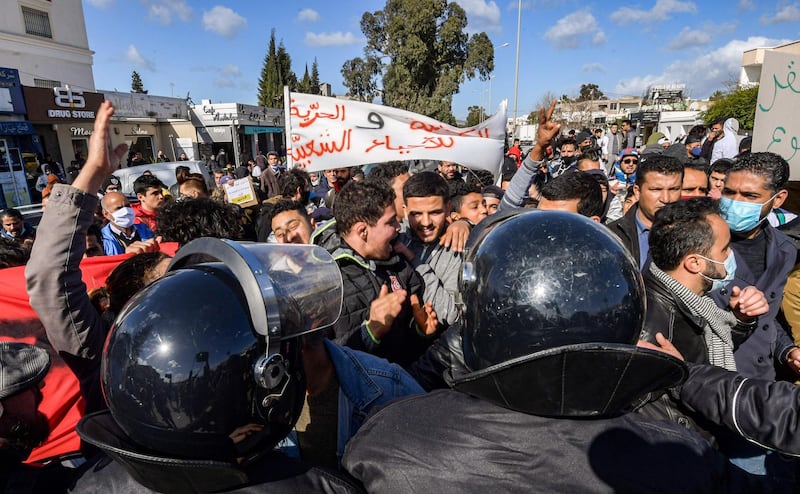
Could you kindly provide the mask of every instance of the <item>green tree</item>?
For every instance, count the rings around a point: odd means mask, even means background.
[[[288,85],[292,90],[296,89],[298,83],[296,75],[291,71],[291,59],[282,42],[276,48],[275,31],[274,28],[271,32],[268,50],[263,63],[258,85],[258,105],[274,108],[283,108],[283,86]]]
[[[705,112],[703,117],[706,124],[710,124],[710,122],[719,118],[723,119],[734,118],[738,120],[740,129],[745,130],[752,130],[754,125],[758,94],[758,86],[744,88],[737,88],[727,92],[715,99],[713,105]]]
[[[486,81],[494,69],[494,47],[485,32],[469,36],[465,31],[467,24],[466,13],[459,4],[445,0],[387,0],[383,10],[364,13],[361,20],[361,29],[367,40],[363,58],[349,60],[343,65],[342,74],[350,95],[359,98],[373,96],[378,83],[367,84],[366,80],[381,79],[383,104],[409,110],[449,123],[456,123],[451,110],[453,96],[465,80],[477,77]]]
[[[131,76],[131,92],[134,93],[146,94],[149,92],[144,89],[143,83],[140,74],[134,69]]]
[[[278,47],[277,55],[279,64],[282,85],[288,85],[291,91],[297,88],[298,81],[297,77],[291,67],[291,58],[286,50],[282,40]]]
[[[578,97],[577,96],[576,101],[589,101],[593,100],[602,99],[605,97],[604,93],[600,90],[598,85],[593,83],[588,83],[586,84],[581,84]]]
[[[308,65],[306,63],[304,74],[302,78],[297,85],[297,91],[303,93],[309,94],[313,94],[311,91],[311,80],[308,69]]]
[[[320,86],[321,82],[319,77],[318,62],[315,56],[312,66],[310,78],[310,94],[314,94],[316,95],[320,94]]]
[[[278,82],[277,53],[275,37],[275,31],[274,28],[271,32],[267,54],[265,56],[258,84],[258,104],[262,106],[273,107],[275,98],[278,94],[279,83]],[[280,93],[282,96],[282,88]]]
[[[379,71],[379,60],[372,58],[362,59],[360,56],[345,62],[341,70],[344,82],[343,83],[348,89],[348,95],[360,101],[371,102],[380,94],[374,75]]]
[[[480,124],[482,120],[486,118],[486,114],[485,109],[481,106],[471,106],[468,108],[468,112],[466,124],[469,128],[470,127]]]

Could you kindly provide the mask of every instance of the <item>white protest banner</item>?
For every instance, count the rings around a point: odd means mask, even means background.
[[[229,203],[238,205],[242,207],[248,207],[258,204],[258,202],[254,188],[249,178],[245,177],[245,178],[235,180],[231,183],[225,184],[225,191],[227,196],[227,200]]]
[[[472,169],[482,169],[497,173],[503,160],[507,101],[502,102],[497,113],[477,126],[466,128],[454,127],[416,113],[380,105],[291,92],[289,132],[291,136],[287,151],[295,165],[310,171],[318,171],[332,168],[400,160],[430,159],[452,161]]]
[[[790,180],[800,180],[800,120],[797,116],[797,112],[800,107],[800,81],[796,79],[800,58],[797,54],[789,54],[766,51],[762,69],[756,111],[752,149],[754,151],[768,151],[781,155],[790,164]]]

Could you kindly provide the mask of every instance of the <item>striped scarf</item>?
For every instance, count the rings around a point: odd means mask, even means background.
[[[692,315],[701,317],[705,320],[704,335],[709,360],[712,365],[724,368],[733,371],[737,371],[733,353],[733,346],[731,330],[737,323],[735,316],[730,312],[719,308],[709,296],[699,296],[669,275],[664,272],[651,262],[649,268],[651,273],[661,282],[680,300],[688,307]]]

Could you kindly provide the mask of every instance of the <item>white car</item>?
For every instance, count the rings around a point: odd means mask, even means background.
[[[133,189],[133,182],[146,171],[150,171],[155,176],[168,188],[176,183],[175,169],[179,166],[185,166],[189,167],[191,173],[202,173],[209,191],[215,188],[213,177],[209,175],[204,163],[200,161],[180,161],[178,162],[168,162],[142,165],[118,169],[114,174],[121,181],[121,192],[127,196],[134,197],[135,193]]]

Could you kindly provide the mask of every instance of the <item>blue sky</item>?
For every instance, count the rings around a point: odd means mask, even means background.
[[[650,84],[685,83],[689,97],[703,98],[738,76],[743,51],[754,47],[775,45],[800,38],[800,1],[729,0],[725,1],[635,0],[624,3],[562,0],[524,0],[522,12],[518,114],[527,114],[546,92],[575,95],[582,83],[594,82],[609,96],[638,95]],[[306,64],[318,61],[321,80],[331,83],[335,94],[345,94],[340,71],[343,61],[361,55],[365,41],[359,25],[362,12],[382,9],[385,1],[359,0],[331,1],[171,0],[83,0],[90,48],[94,51],[94,75],[97,89],[129,91],[131,70],[138,70],[150,94],[184,96],[189,93],[196,103],[205,98],[217,102],[256,103],[257,83],[272,27],[291,55],[294,70],[301,78]],[[486,31],[495,45],[495,75],[491,85],[492,108],[503,98],[509,99],[509,116],[513,113],[518,0],[457,0],[467,13],[470,32]],[[489,83],[475,80],[465,82],[453,101],[455,117],[465,119],[469,105],[489,105]]]

